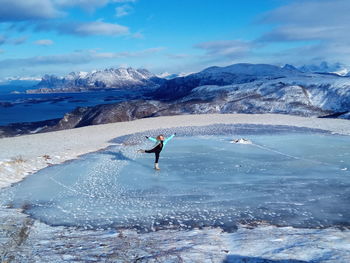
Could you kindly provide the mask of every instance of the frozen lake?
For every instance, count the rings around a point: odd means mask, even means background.
[[[161,171],[153,170],[154,154],[142,154],[135,152],[140,148],[152,148],[152,143],[144,139],[144,133],[116,139],[116,145],[104,151],[86,155],[77,160],[44,169],[12,187],[3,190],[0,196],[3,204],[21,208],[34,218],[51,225],[75,226],[92,229],[129,228],[144,232],[162,229],[191,229],[197,227],[220,227],[229,232],[235,231],[240,224],[255,226],[262,223],[280,226],[290,226],[302,228],[350,227],[350,212],[348,208],[350,201],[350,137],[302,129],[293,129],[289,127],[245,126],[232,126],[223,125],[203,128],[177,129],[178,136],[169,142],[161,154],[160,165]],[[251,140],[252,144],[230,144],[231,139],[241,137]],[[160,131],[169,135],[172,131]],[[147,135],[157,135],[156,131]]]

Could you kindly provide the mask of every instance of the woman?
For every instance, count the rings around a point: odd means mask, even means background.
[[[170,138],[165,138],[164,135],[159,135],[155,138],[146,136],[146,138],[156,143],[152,149],[148,150],[139,150],[139,152],[146,153],[155,153],[155,163],[154,167],[156,170],[160,170],[158,163],[160,155],[160,153],[163,149],[166,144],[177,134],[175,132],[174,134],[169,137]]]

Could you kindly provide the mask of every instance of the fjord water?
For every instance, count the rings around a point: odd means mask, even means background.
[[[212,135],[178,136],[168,143],[161,155],[159,172],[153,169],[154,154],[137,154],[136,149],[152,147],[152,143],[143,141],[136,144],[132,139],[121,145],[116,145],[104,151],[87,155],[77,160],[44,169],[3,192],[1,198],[3,203],[16,207],[21,207],[33,217],[51,225],[64,225],[88,228],[132,228],[142,231],[150,231],[167,228],[186,229],[205,226],[218,226],[228,231],[234,231],[239,223],[254,225],[264,223],[280,226],[289,226],[307,228],[350,227],[350,212],[348,208],[350,201],[350,137],[316,132],[292,132],[274,133],[270,134],[262,133],[237,134],[228,136]],[[244,136],[254,144],[232,144],[231,139]],[[133,139],[143,140],[143,136],[139,135]]]
[[[1,93],[1,87],[0,89],[0,125],[6,125],[11,123],[28,122],[41,121],[50,119],[61,118],[67,113],[78,107],[94,106],[100,104],[106,104],[120,102],[127,100],[140,95],[139,93],[128,90],[93,91],[89,92],[71,93],[62,93],[58,94],[54,93],[42,94],[17,94]]]

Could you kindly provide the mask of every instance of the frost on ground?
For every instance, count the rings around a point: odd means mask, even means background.
[[[51,227],[42,223],[29,219],[21,214],[17,210],[1,209],[0,231],[1,235],[0,244],[1,252],[0,256],[1,262],[62,262],[66,261],[81,262],[221,262],[227,253],[225,249],[224,240],[220,238],[222,231],[218,229],[195,230],[186,232],[168,231],[163,231],[141,234],[128,230],[123,231],[105,230],[85,230],[63,227]]]
[[[27,176],[27,175],[35,172],[50,165],[59,163],[65,159],[58,156],[54,156],[52,157],[46,154],[42,155],[30,160],[26,160],[28,159],[19,155],[11,157],[12,158],[4,159],[0,160],[0,188],[8,186],[17,181],[21,180]]]
[[[86,230],[69,227],[52,227],[26,217],[17,210],[0,208],[0,262],[193,262],[276,263],[297,263],[308,262],[345,263],[350,262],[350,230],[343,231],[331,228],[327,229],[297,229],[289,227],[278,228],[273,226],[260,226],[253,228],[241,225],[234,233],[226,233],[217,228],[196,229],[188,231],[165,230],[141,234],[130,230]]]
[[[334,228],[322,229],[297,229],[290,227],[286,227],[280,228],[272,226],[260,226],[260,227],[249,229],[240,227],[236,233],[225,235],[226,243],[229,243],[229,255],[226,262],[271,262],[269,261],[258,261],[262,258],[274,260],[277,262],[300,262],[292,260],[288,261],[287,259],[294,259],[303,262],[350,262],[350,230],[342,231]],[[243,259],[246,257],[251,261]]]
[[[51,202],[39,202],[34,198],[33,207],[27,200],[16,209],[10,209],[0,206],[0,262],[189,262],[302,263],[308,262],[345,263],[350,262],[350,231],[331,227],[309,228],[277,227],[255,221],[255,225],[238,225],[231,233],[223,232],[221,228],[214,226],[200,229],[196,226],[190,229],[172,229],[164,228],[158,231],[142,233],[135,230],[111,227],[103,229],[97,227],[88,230],[81,227],[71,226],[52,226],[42,223],[43,217],[35,220],[20,212],[35,208],[40,209]],[[65,174],[68,180],[64,189],[57,183],[64,179],[64,174],[50,183],[56,186],[63,198],[70,197],[72,202],[79,200],[75,193],[88,193],[87,201],[95,200],[86,187],[91,186],[101,198],[106,206],[105,200],[114,201],[108,196],[102,196],[111,185],[100,173],[107,175],[100,167],[101,163],[107,171],[109,166],[96,161],[99,154],[111,166],[115,162],[127,162],[115,152],[110,153],[111,147],[106,151],[88,156],[99,173],[94,174],[94,169],[88,169],[93,177],[81,178],[84,184],[77,184],[78,188],[72,188],[69,183],[75,176]],[[312,151],[303,160],[298,152],[294,155],[285,149],[281,152],[271,151],[277,145],[275,140],[273,145],[267,145],[270,150],[266,152],[262,149],[255,149],[265,156],[270,153],[272,165],[278,158],[286,164],[304,161],[304,166],[321,167],[324,171],[330,168],[333,172],[331,179],[325,175],[324,179],[333,181],[323,185],[334,190],[335,172],[341,180],[347,180],[348,172],[344,172],[344,163],[329,164],[332,160],[323,155],[328,160],[315,159],[315,154],[323,151]],[[238,130],[246,136],[252,137],[256,130],[270,134],[271,126],[223,126],[221,131],[215,126],[207,127],[211,134],[217,135],[232,130],[236,135]],[[44,174],[55,169],[62,171],[57,165],[30,177],[25,181],[45,179]],[[349,152],[341,153],[339,146],[328,145],[328,150],[332,149],[337,151],[333,158],[343,157],[340,161],[347,160]],[[40,154],[40,162],[54,163],[56,157],[50,151],[50,155]],[[225,147],[235,147],[243,152],[254,145],[233,145],[226,140]],[[82,158],[69,165],[83,164],[75,167],[80,170],[89,168]],[[135,136],[129,136],[127,142],[134,147],[143,133]],[[23,157],[11,160],[19,166],[28,163],[27,155]],[[48,188],[47,180],[42,185],[52,199],[54,188]],[[167,161],[162,163],[163,173],[171,162],[167,159],[166,150],[162,156]],[[279,126],[279,133],[290,132],[291,126]],[[255,172],[243,163],[236,170]],[[94,207],[83,214],[85,220],[87,215],[91,216],[93,211],[102,212]],[[154,135],[159,132],[168,134],[175,129],[166,130],[162,129],[146,135]],[[75,215],[84,206],[71,206]],[[195,135],[197,129],[189,127],[186,132]],[[346,185],[341,184],[342,197],[347,198],[344,192]],[[116,207],[112,207],[105,216],[111,216]],[[325,191],[321,191],[320,196],[325,204]],[[144,160],[146,165],[153,160],[153,156],[149,156],[150,160]],[[149,177],[149,179],[159,182],[159,177]],[[169,145],[168,153],[177,148]],[[120,143],[120,138],[112,142],[116,144]],[[46,210],[48,215],[53,216],[52,211]],[[322,131],[321,136],[331,136]],[[331,220],[344,214],[334,215]],[[281,202],[277,205],[283,206],[287,203]],[[44,194],[45,190],[34,192]],[[55,198],[55,205],[61,199]],[[293,206],[301,207],[299,202]],[[347,216],[343,221],[348,224]],[[300,129],[304,134],[308,130]],[[299,197],[298,191],[293,197]],[[43,206],[35,207],[36,203]],[[253,143],[258,142],[253,137]],[[180,129],[177,136],[181,136]],[[70,167],[66,164],[61,167]],[[346,147],[345,142],[341,147]],[[244,162],[249,158],[243,158]],[[115,179],[110,175],[109,179]],[[311,143],[309,139],[306,143]]]

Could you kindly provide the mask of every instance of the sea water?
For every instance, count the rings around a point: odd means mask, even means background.
[[[73,93],[29,94],[16,94],[2,93],[0,90],[0,125],[6,125],[11,123],[28,122],[41,121],[50,119],[61,118],[67,113],[78,107],[94,106],[100,104],[107,104],[120,102],[132,99],[140,95],[140,93],[136,93],[129,90],[107,90],[105,91],[97,91]],[[9,103],[6,105],[1,105],[5,103]]]

